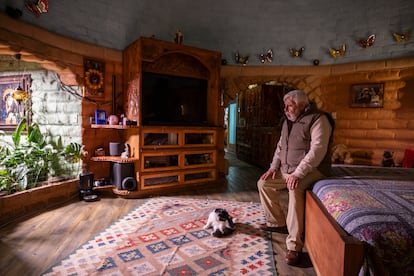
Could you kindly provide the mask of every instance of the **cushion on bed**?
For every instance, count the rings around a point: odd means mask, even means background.
[[[359,150],[351,152],[352,164],[355,165],[372,165],[372,157],[373,153],[372,151],[368,151]]]
[[[402,167],[409,168],[414,168],[414,149],[406,148],[404,152],[404,156],[402,162]]]

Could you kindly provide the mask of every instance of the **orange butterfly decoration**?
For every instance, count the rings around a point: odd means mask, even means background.
[[[393,33],[393,36],[394,38],[397,43],[404,42],[405,42],[409,41],[410,37],[409,31],[407,31],[403,34]]]
[[[343,57],[345,54],[346,48],[345,44],[343,44],[340,49],[338,49],[330,48],[329,51],[332,57],[335,59],[338,57]]]

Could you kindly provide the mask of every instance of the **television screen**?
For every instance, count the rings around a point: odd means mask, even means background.
[[[151,126],[165,125],[190,126],[207,125],[207,99],[208,83],[206,79],[201,79],[168,75],[146,72],[142,72],[142,125]]]

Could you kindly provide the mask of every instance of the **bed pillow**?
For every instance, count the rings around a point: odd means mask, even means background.
[[[409,168],[414,168],[414,149],[406,148],[404,154],[404,156],[402,162],[402,167]]]

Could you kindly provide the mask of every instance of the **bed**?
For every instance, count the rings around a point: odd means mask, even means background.
[[[306,202],[305,245],[317,273],[322,276],[329,275],[414,275],[414,169],[400,168],[390,168],[366,166],[353,166],[333,165],[333,177],[316,182],[312,189],[306,192]]]

